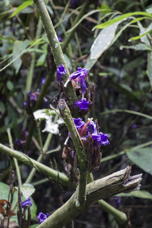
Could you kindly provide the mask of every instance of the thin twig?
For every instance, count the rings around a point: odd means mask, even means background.
[[[16,158],[13,158],[14,163],[16,171],[17,178],[19,186],[20,189],[22,185],[22,182],[20,170],[18,162]],[[11,148],[11,149],[15,149],[14,148],[11,132],[9,127],[7,130],[8,137],[9,143],[9,144]]]

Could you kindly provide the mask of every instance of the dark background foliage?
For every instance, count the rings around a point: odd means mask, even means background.
[[[132,164],[133,173],[143,172],[143,178],[141,190],[152,191],[151,179],[152,170],[148,171],[145,165],[140,165],[138,161],[138,150],[136,150],[137,156],[133,158],[126,154],[126,150],[151,141],[152,132],[151,117],[152,108],[151,85],[147,73],[152,66],[151,64],[149,69],[147,67],[147,56],[151,50],[136,50],[127,46],[134,46],[143,42],[139,39],[131,42],[127,41],[132,37],[139,35],[139,24],[134,24],[122,32],[121,35],[112,46],[108,48],[95,64],[90,71],[90,82],[94,88],[94,100],[89,117],[93,117],[98,120],[98,123],[102,130],[110,135],[110,145],[102,150],[103,161],[98,169],[94,171],[95,178],[99,178],[125,167],[129,164]],[[32,114],[35,108],[34,105],[37,100],[42,87],[47,77],[50,77],[49,86],[39,108],[49,107],[50,103],[55,107],[59,94],[57,83],[54,80],[54,74],[55,68],[49,45],[43,28],[41,28],[41,35],[36,38],[36,34],[38,27],[38,16],[37,12],[33,6],[28,7],[12,18],[8,16],[24,1],[15,0],[11,1],[3,0],[0,4],[0,62],[1,66],[0,79],[0,139],[2,143],[8,145],[8,140],[6,132],[7,128],[11,128],[15,148],[27,154],[36,159],[38,155],[37,149],[31,136],[29,144],[28,138],[32,128],[33,138],[38,139],[38,132],[35,124],[32,118]],[[75,70],[78,66],[84,67],[89,56],[91,46],[95,38],[100,31],[91,29],[100,22],[100,18],[110,12],[114,13],[119,12],[123,14],[128,12],[143,11],[152,7],[151,1],[144,0],[124,1],[99,1],[88,1],[88,5],[84,14],[96,9],[107,9],[108,11],[95,13],[85,18],[79,25],[71,40],[69,45],[65,52],[66,60],[71,72]],[[112,197],[108,202],[128,214],[130,227],[143,227],[148,228],[152,227],[151,210],[151,199],[146,199],[131,197]],[[39,211],[51,213],[70,197],[72,192],[51,181],[48,181],[41,184],[36,185],[36,191],[33,196]],[[83,1],[72,1],[66,11],[67,1],[48,1],[48,8],[49,12],[52,16],[57,33],[63,42],[67,34],[65,31],[70,29],[78,11]],[[94,204],[86,213],[80,216],[74,221],[73,226],[78,228],[85,227],[89,228],[94,227],[117,227],[117,226],[112,216],[101,209],[99,205]],[[60,151],[48,155],[44,162],[47,165],[60,170],[65,171],[61,148]],[[11,159],[0,154],[0,180],[5,183],[9,184],[10,168]],[[63,145],[67,133],[65,127],[61,127],[61,136],[53,136],[49,149],[51,150],[60,144]],[[30,169],[22,165],[22,176],[24,181],[27,177]],[[27,91],[26,85],[29,80],[30,68],[33,77],[32,84]],[[44,179],[44,175],[37,172],[32,182]],[[147,19],[140,22],[143,27],[148,27],[152,22]],[[151,144],[146,147],[149,153],[152,153]],[[146,160],[147,158],[143,150],[141,160]],[[149,114],[149,117],[140,116],[141,113]],[[148,159],[147,166],[149,167],[152,160],[152,156],[150,161]],[[42,136],[43,142],[46,138],[46,132]],[[151,45],[151,35],[149,32],[148,36]],[[119,30],[126,23],[125,21],[120,26]],[[115,154],[116,158],[107,157]],[[126,110],[131,110],[136,113],[130,113]],[[32,61],[35,57],[34,65],[32,67]],[[37,44],[31,42],[37,40]],[[106,17],[102,22],[108,20]],[[123,154],[119,155],[122,150]],[[16,185],[16,178],[14,182]]]

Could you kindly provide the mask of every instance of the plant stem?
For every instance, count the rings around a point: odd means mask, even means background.
[[[119,210],[112,206],[104,200],[102,199],[100,200],[98,200],[98,204],[102,207],[102,209],[108,213],[112,214],[116,220],[119,224],[123,224],[127,222],[127,215]]]
[[[65,62],[63,53],[61,47],[60,43],[58,40],[58,38],[52,22],[51,18],[48,13],[44,0],[34,0],[34,1],[36,5],[39,10],[42,21],[49,41],[56,66],[58,66],[62,64],[64,65],[67,71],[67,74],[65,74],[64,81],[68,81],[67,80],[69,76],[69,72]],[[72,103],[76,100],[76,96],[75,91],[74,91],[71,83],[70,82],[67,88],[66,88],[68,95],[69,101]]]
[[[69,185],[69,178],[63,173],[55,170],[45,165],[38,162],[26,155],[21,152],[18,151],[10,148],[0,143],[0,152],[7,154],[12,157],[13,157],[27,165],[34,167],[39,171],[43,173],[53,180],[60,183],[64,185]]]
[[[49,146],[52,136],[52,134],[48,134],[48,136],[46,140],[45,144],[43,148],[43,153],[40,154],[37,160],[39,162],[41,162],[44,157],[45,154]],[[36,171],[35,167],[33,167],[26,181],[24,182],[26,183],[30,183],[32,180],[36,172]]]
[[[25,92],[25,95],[27,95],[27,93],[31,91],[33,77],[34,75],[34,71],[36,59],[36,53],[34,53],[36,52],[32,53],[32,58],[31,63],[27,77]],[[42,29],[42,23],[40,18],[39,17],[38,24],[38,25],[36,33],[36,38],[37,40],[40,36]],[[37,45],[34,47],[36,48],[39,46]]]
[[[20,170],[18,162],[16,158],[13,158],[14,164],[16,169],[16,173],[19,186],[20,189],[22,185],[22,182]],[[8,137],[9,143],[9,144],[12,150],[13,149],[14,149],[12,137],[11,132],[9,127],[7,130]]]
[[[76,152],[78,160],[78,164],[80,171],[80,177],[78,189],[78,206],[83,204],[85,202],[86,192],[86,188],[88,169],[88,165],[86,153],[82,142],[80,138],[79,134],[76,128],[71,115],[70,110],[67,105],[64,99],[60,99],[59,102],[58,107],[62,117],[63,117],[63,121],[64,120],[69,132],[70,136],[72,139]]]
[[[98,200],[98,204],[102,207],[102,209],[108,213],[112,214],[116,220],[119,224],[123,224],[127,222],[127,215],[123,212],[122,212],[111,205],[104,200],[103,199],[99,199],[101,200]],[[92,173],[90,173],[89,176],[90,183],[91,182],[94,180]]]
[[[49,179],[47,178],[43,178],[43,179],[33,182],[32,183],[33,186],[39,185],[45,183],[49,181]]]

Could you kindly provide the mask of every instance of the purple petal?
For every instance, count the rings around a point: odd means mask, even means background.
[[[84,126],[85,122],[81,120],[83,119],[80,118],[73,118],[76,128],[82,128],[80,127]]]
[[[85,81],[84,77],[81,76],[79,80],[80,87],[82,91],[83,95],[86,91],[87,87],[86,80]]]
[[[95,122],[91,120],[88,125],[87,128],[88,126],[88,133],[93,134],[97,134],[97,127]]]
[[[43,213],[44,212],[39,212],[38,216],[37,217],[38,221],[39,219],[39,223],[41,223],[45,220],[47,219],[48,215]]]
[[[84,99],[79,100],[74,103],[74,105],[80,109],[81,110],[88,110],[90,105],[90,103],[91,102],[87,101],[88,100],[84,98]]]
[[[103,145],[104,146],[110,144],[108,137],[108,135],[103,133],[98,133],[100,134],[92,134],[92,139],[99,145]]]
[[[73,72],[70,76],[70,80],[73,80],[79,77],[81,77],[85,78],[88,74],[88,70],[85,68],[78,67],[76,72]]]
[[[32,202],[29,197],[28,199],[22,202],[21,203],[21,207],[24,208],[32,206]]]

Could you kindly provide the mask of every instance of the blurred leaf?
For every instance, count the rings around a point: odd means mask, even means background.
[[[142,24],[139,22],[138,21],[138,25],[140,32],[139,36],[140,35],[141,35],[149,31],[150,30],[152,30],[152,23],[148,25],[150,26],[146,27],[148,28],[144,28]],[[140,38],[142,43],[144,43],[148,46],[152,46],[151,45],[150,41],[146,35],[145,36],[141,36]]]
[[[99,6],[100,11],[104,14],[106,14],[112,11],[112,10],[106,3],[102,3],[100,7]]]
[[[147,191],[141,190],[139,191],[133,191],[129,193],[122,193],[118,194],[118,196],[125,197],[135,197],[144,199],[148,199],[152,200],[152,194]]]
[[[32,41],[30,45],[32,46],[30,47],[36,46],[34,45],[39,45],[44,43],[47,42],[46,38],[44,37],[40,38],[37,39]]]
[[[70,58],[66,55],[64,53],[64,59],[67,66],[69,70],[72,70],[72,64]]]
[[[96,26],[95,27],[95,28],[100,29],[102,29],[112,25],[116,23],[117,22],[121,22],[121,21],[130,17],[135,16],[142,15],[147,17],[151,19],[152,18],[152,14],[147,12],[142,12],[138,11],[140,12],[132,12],[124,14],[120,16],[116,17],[113,19],[107,21],[107,22],[100,24]]]
[[[148,52],[147,57],[147,69],[146,73],[147,73],[150,83],[150,84],[152,88],[152,51],[150,52]]]
[[[141,43],[138,44],[129,46],[122,46],[120,47],[121,51],[123,49],[133,49],[139,51],[152,51],[152,48],[151,47],[146,45],[147,44]]]
[[[33,185],[29,184],[26,184],[26,183],[22,185],[20,190],[21,190],[22,193],[25,198],[26,199],[30,197],[31,195],[32,197],[32,195],[35,191],[35,189]]]
[[[135,164],[146,172],[152,175],[152,164],[151,166],[152,162],[152,147],[146,147],[148,148],[143,148],[135,150],[131,152],[128,152],[127,155],[130,160]]]
[[[45,53],[43,54],[39,57],[37,61],[36,66],[44,66],[47,54],[48,53]]]
[[[152,116],[139,112],[131,110],[123,109],[115,109],[107,111],[100,113],[103,115],[107,114],[120,112],[124,112],[135,115],[139,116],[152,120]]]
[[[3,200],[8,200],[8,196],[10,188],[8,185],[2,182],[0,182],[0,199]],[[13,198],[13,202],[12,205],[14,206],[18,200],[18,197],[17,192],[14,192]]]
[[[1,101],[0,103],[0,113],[2,113],[2,115],[5,111],[5,107],[3,103]]]
[[[129,41],[137,40],[140,39],[146,35],[152,32],[151,28],[149,31],[145,32],[142,34],[141,35],[130,38]]]
[[[9,90],[12,91],[14,87],[13,83],[11,81],[7,81],[6,85]]]
[[[146,9],[146,12],[151,13],[152,13],[152,7],[150,7]]]
[[[12,59],[14,67],[16,71],[17,74],[21,66],[22,62],[21,58],[20,58],[23,53],[24,53],[30,42],[29,40],[20,41],[18,40],[16,41],[15,42],[13,48],[13,57],[12,55],[13,61]]]
[[[90,56],[87,62],[85,67],[88,69],[92,69],[91,68],[96,62],[101,55],[112,45],[114,37],[115,37],[115,33],[119,24],[119,22],[102,30],[94,41],[91,47],[90,52]]]
[[[28,0],[26,1],[16,8],[16,10],[9,16],[12,17],[13,17],[20,13],[22,11],[29,6],[31,6],[33,4],[33,0]]]
[[[8,200],[9,190],[10,192],[10,186],[6,184],[5,184],[2,182],[0,182],[0,199],[7,200]],[[33,219],[36,217],[37,210],[37,207],[35,203],[31,197],[32,202],[32,206],[30,208],[32,220]],[[14,209],[17,213],[17,209],[16,205],[18,204],[18,193],[16,190],[13,195],[13,197],[12,208],[16,208]],[[15,216],[13,216],[11,220],[17,221],[17,217]],[[25,200],[24,197],[23,200]]]

